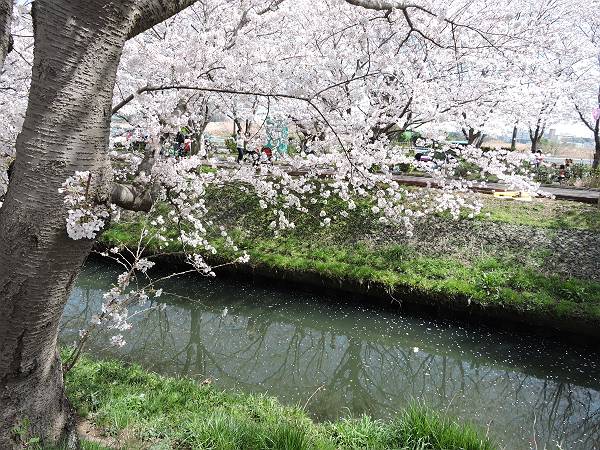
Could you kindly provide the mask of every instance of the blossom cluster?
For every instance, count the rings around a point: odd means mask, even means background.
[[[91,179],[92,175],[87,171],[79,171],[67,179],[59,190],[59,193],[64,194],[64,203],[68,206],[66,223],[68,236],[75,240],[86,239],[94,239],[99,231],[103,228],[110,216],[109,209],[104,205],[97,204],[94,200],[90,192]]]

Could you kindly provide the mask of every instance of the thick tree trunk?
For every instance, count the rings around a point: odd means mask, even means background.
[[[193,131],[193,138],[194,142],[192,148],[192,155],[197,155],[204,146],[203,139],[203,135],[209,123],[209,107],[208,102],[205,98],[202,103],[203,104],[202,111],[202,120],[197,122],[192,120],[189,121],[189,125],[190,125]]]
[[[593,163],[592,167],[597,170],[600,166],[600,134],[596,132],[595,139],[595,150],[593,159]]]
[[[0,403],[0,449],[23,446],[12,430],[15,426],[28,424],[27,435],[40,437],[49,442],[55,442],[62,437],[73,417],[64,393],[61,363],[57,349],[58,324],[73,284],[92,246],[89,240],[74,241],[67,237],[65,224],[66,212],[59,189],[64,181],[76,171],[91,171],[94,190],[106,185],[108,136],[111,114],[112,93],[121,52],[127,37],[126,18],[127,0],[116,6],[104,1],[36,0],[33,6],[35,37],[33,77],[25,121],[17,143],[16,162],[4,205],[0,212]]]
[[[597,169],[600,167],[600,117],[596,122],[593,130],[595,139],[595,150],[592,168]],[[600,84],[598,87],[598,104],[600,108]],[[600,53],[598,53],[598,62],[600,65]],[[600,204],[600,198],[599,200],[599,206]]]
[[[239,117],[234,117],[233,121],[234,125],[233,129],[234,131],[234,135],[243,135],[243,132],[241,123],[241,119],[237,118]]]
[[[10,50],[12,45],[11,26],[12,22],[13,0],[0,0],[0,70],[3,67],[5,59]]]
[[[477,139],[475,144],[476,148],[481,148],[486,137],[486,134],[485,134],[481,132],[480,131],[480,135],[478,139]]]
[[[538,141],[536,140],[532,140],[531,143],[531,152],[533,153],[537,153],[538,149]]]
[[[107,170],[109,166],[107,151],[115,78],[123,46],[127,40],[193,4],[197,0],[35,0],[32,9],[35,36],[34,61],[28,107],[22,131],[17,141],[16,161],[4,204],[0,211],[0,346],[0,450],[22,447],[24,434],[40,437],[46,442],[55,442],[63,437],[71,419],[71,412],[64,394],[62,370],[57,348],[58,324],[72,286],[93,244],[90,240],[75,241],[68,238],[66,232],[66,209],[58,190],[64,181],[76,171],[91,171],[93,194],[111,195]],[[19,437],[13,430],[20,428]]]

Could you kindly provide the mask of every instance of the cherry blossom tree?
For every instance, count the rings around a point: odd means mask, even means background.
[[[517,10],[509,12],[492,0],[403,2],[370,0],[289,1],[273,0],[172,0],[36,0],[32,6],[34,44],[30,86],[22,128],[16,142],[16,159],[0,214],[0,384],[0,448],[19,446],[11,431],[27,418],[32,434],[54,443],[72,429],[73,415],[64,394],[61,362],[57,350],[58,323],[73,284],[101,229],[118,214],[119,208],[153,213],[152,230],[145,229],[141,236],[168,243],[167,227],[177,228],[191,269],[209,276],[214,272],[202,255],[217,250],[208,238],[208,229],[216,227],[241,262],[248,258],[220,226],[204,220],[206,187],[234,182],[255,191],[272,216],[271,227],[275,236],[294,226],[292,213],[307,213],[306,203],[325,204],[334,196],[346,206],[341,216],[352,214],[358,199],[369,200],[382,223],[402,223],[411,234],[414,218],[446,211],[457,218],[462,210],[476,215],[482,206],[468,194],[475,183],[454,176],[461,161],[471,162],[520,189],[538,190],[525,175],[516,175],[521,162],[518,156],[499,152],[484,153],[475,148],[446,148],[446,157],[437,164],[419,165],[433,176],[440,189],[407,190],[393,180],[390,168],[400,163],[416,164],[406,150],[390,143],[388,133],[376,131],[394,122],[433,123],[451,111],[462,114],[472,102],[441,95],[452,90],[457,75],[450,68],[465,63],[469,68],[492,67],[492,62],[530,35],[531,22],[519,23]],[[318,154],[288,159],[285,166],[246,167],[205,172],[201,158],[170,159],[157,157],[156,147],[135,162],[125,177],[111,163],[109,133],[111,119],[117,111],[157,139],[163,126],[206,120],[206,104],[226,108],[277,109],[302,122],[319,124]],[[151,287],[129,290],[137,273],[146,274],[152,263],[142,256],[142,245],[107,296],[103,310],[94,320],[94,326],[105,323],[119,331],[127,329],[127,304],[160,295]],[[324,227],[333,220],[322,210],[318,219]],[[157,209],[158,204],[169,204],[170,211],[164,218]],[[544,1],[537,5],[542,13],[553,5]],[[19,54],[31,47],[23,40]],[[112,343],[119,345],[123,339],[118,334]],[[222,106],[227,95],[232,107]]]
[[[595,148],[593,162],[594,169],[600,167],[600,11],[593,5],[586,5],[582,19],[577,24],[575,37],[577,44],[573,57],[572,72],[569,82],[569,97],[574,107],[577,119],[589,129],[594,138]]]
[[[56,344],[59,319],[74,280],[93,244],[91,240],[72,240],[65,233],[65,208],[58,190],[67,178],[80,169],[94,172],[92,191],[101,197],[109,195],[107,149],[115,77],[123,45],[127,40],[182,10],[193,2],[131,1],[82,1],[78,2],[37,0],[32,5],[35,37],[33,73],[28,105],[23,127],[16,144],[17,156],[5,201],[0,212],[0,232],[3,237],[0,244],[0,381],[2,385],[0,419],[0,447],[10,448],[15,445],[12,429],[27,418],[31,426],[31,432],[53,442],[62,436],[74,418],[64,394],[61,365]]]

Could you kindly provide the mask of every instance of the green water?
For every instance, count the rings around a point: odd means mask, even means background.
[[[93,354],[138,362],[148,369],[166,374],[191,376],[200,380],[212,379],[217,386],[251,392],[264,392],[278,397],[284,403],[302,405],[318,420],[364,414],[385,419],[415,400],[452,415],[477,424],[508,449],[553,448],[590,450],[600,448],[600,363],[598,353],[538,337],[430,320],[376,308],[363,307],[344,298],[344,294],[325,291],[318,295],[238,281],[189,277],[164,284],[165,293],[160,299],[168,307],[134,316],[132,330],[124,333],[128,345],[119,349],[108,347],[108,335],[97,336],[86,349]],[[91,261],[79,278],[63,317],[62,342],[72,343],[80,330],[100,308],[103,293],[114,281],[119,271],[110,266]]]

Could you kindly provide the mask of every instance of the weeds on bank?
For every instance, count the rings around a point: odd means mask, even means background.
[[[484,204],[483,213],[477,220],[528,226],[536,228],[565,229],[600,231],[600,208],[597,206],[573,202],[544,199],[537,199],[530,203],[497,199],[488,195],[482,197]]]
[[[79,450],[113,450],[110,448],[102,445],[95,442],[85,440],[81,440]],[[65,444],[65,445],[57,447],[53,447],[41,446],[37,448],[35,447],[26,447],[35,450],[70,450],[73,448]]]
[[[73,448],[73,446],[66,443],[55,445],[48,445],[42,441],[40,437],[32,435],[30,428],[30,423],[28,419],[24,419],[19,425],[12,429],[13,437],[18,448],[24,448],[34,450],[69,450]],[[79,444],[79,449],[82,450],[111,450],[110,449],[97,443],[89,441],[84,439],[80,439]]]
[[[84,356],[66,378],[67,393],[75,408],[112,436],[127,436],[133,448],[222,449],[367,449],[457,449],[472,450],[496,448],[493,443],[472,427],[459,425],[422,407],[412,406],[391,422],[383,422],[366,417],[316,424],[299,407],[286,407],[269,397],[220,391],[213,386],[202,386],[189,379],[174,379],[146,372],[138,366],[127,366],[115,361],[94,361]]]

